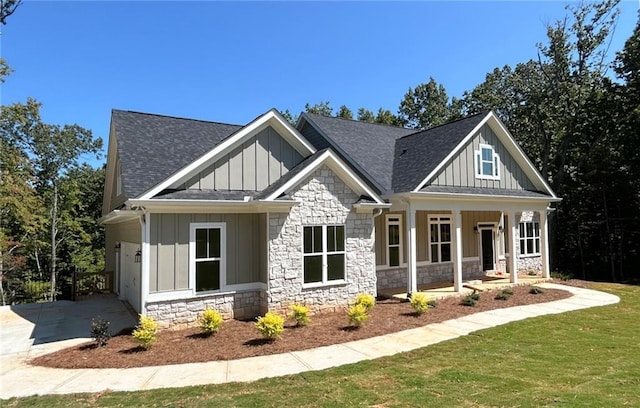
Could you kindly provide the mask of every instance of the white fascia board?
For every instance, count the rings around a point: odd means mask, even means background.
[[[544,179],[540,173],[535,167],[524,152],[516,142],[514,138],[506,128],[500,119],[491,112],[490,114],[494,124],[500,129],[505,138],[500,137],[500,132],[495,132],[498,137],[505,145],[515,159],[517,164],[523,168],[529,177],[533,178],[540,182],[544,188],[546,193],[552,196],[553,198],[557,198],[555,193]],[[515,149],[516,154],[513,153]]]
[[[140,198],[141,200],[150,199],[165,189],[170,187],[175,183],[191,174],[201,167],[205,166],[217,156],[231,150],[235,146],[240,144],[256,133],[270,125],[282,131],[284,137],[296,147],[302,150],[303,156],[308,156],[316,152],[313,146],[278,113],[274,110],[270,110],[239,130],[208,152],[143,194]]]
[[[448,162],[451,159],[461,151],[461,150],[488,120],[492,114],[490,111],[481,122],[468,133],[465,137],[438,165],[432,172],[428,174],[426,178],[412,191],[417,192],[423,188],[432,178],[440,172]]]
[[[508,201],[515,201],[522,202],[526,201],[539,202],[559,202],[563,200],[556,197],[524,197],[504,195],[477,194],[463,193],[426,192],[412,192],[407,196],[411,198],[433,198],[456,199],[471,201],[501,200]]]
[[[302,171],[293,177],[269,196],[265,198],[265,201],[273,201],[282,194],[295,186],[315,171],[323,164],[327,164],[348,186],[354,190],[358,190],[370,197],[380,204],[385,204],[383,200],[359,177],[337,156],[328,150],[318,157]]]
[[[292,207],[299,204],[299,201],[287,200],[281,200],[266,202],[261,200],[257,201],[251,200],[248,198],[244,200],[203,200],[185,199],[181,200],[175,199],[155,199],[149,200],[133,199],[127,201],[127,205],[133,207],[140,207],[155,213],[209,213],[213,212],[218,213],[254,213],[270,211],[277,212],[286,212]]]
[[[115,224],[131,220],[132,219],[136,219],[144,212],[136,210],[113,210],[108,214],[102,217],[97,220],[99,224]]]

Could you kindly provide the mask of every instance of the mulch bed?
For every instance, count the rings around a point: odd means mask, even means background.
[[[507,300],[495,300],[495,296],[499,291],[482,292],[477,305],[473,307],[459,305],[461,298],[451,297],[437,301],[437,306],[421,316],[415,316],[409,303],[393,299],[378,299],[365,325],[359,329],[349,328],[345,312],[322,313],[311,317],[311,323],[304,327],[296,327],[288,321],[281,339],[271,342],[263,340],[254,326],[255,321],[230,320],[225,322],[217,334],[208,337],[201,335],[199,328],[162,331],[150,350],[145,351],[138,347],[129,330],[114,336],[106,346],[98,348],[91,342],[42,356],[32,360],[30,364],[59,368],[123,368],[237,359],[247,357],[283,353],[363,339],[435,323],[483,311],[522,305],[554,301],[572,296],[568,291],[546,289],[540,295],[529,294],[530,286],[517,286],[512,288],[514,294]]]

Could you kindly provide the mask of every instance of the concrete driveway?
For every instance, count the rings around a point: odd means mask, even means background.
[[[12,355],[18,358],[31,358],[63,348],[90,340],[90,327],[92,319],[98,317],[110,321],[110,331],[114,334],[125,328],[136,326],[137,318],[124,303],[113,296],[102,295],[97,297],[76,302],[64,301],[7,306],[0,307],[0,357]],[[1,370],[5,370],[4,364]]]

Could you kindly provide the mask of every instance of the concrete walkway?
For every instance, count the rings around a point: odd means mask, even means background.
[[[17,345],[5,353],[5,311],[0,312],[2,325],[0,365],[0,399],[38,394],[60,394],[110,391],[128,391],[234,382],[247,382],[269,377],[274,377],[314,370],[319,370],[405,352],[468,334],[472,332],[532,317],[565,312],[617,303],[620,299],[616,296],[597,291],[548,283],[544,283],[537,286],[567,290],[573,293],[573,297],[553,302],[493,310],[470,315],[464,317],[383,336],[313,349],[282,354],[247,358],[237,360],[123,369],[54,369],[27,365],[30,358],[89,340],[84,338],[66,340],[23,348]]]

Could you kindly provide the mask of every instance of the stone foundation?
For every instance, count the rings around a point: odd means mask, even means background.
[[[208,307],[217,311],[226,319],[237,318],[237,319],[252,318],[263,314],[266,309],[266,295],[264,291],[252,290],[229,293],[206,295],[185,299],[152,302],[148,302],[146,315],[154,318],[162,329],[178,329],[197,325],[198,315]]]
[[[435,263],[437,264],[422,265],[418,266],[416,272],[418,285],[429,284],[439,282],[453,282],[453,263]],[[407,267],[395,268],[377,270],[378,284],[378,289],[390,289],[403,288],[407,286]],[[463,261],[463,266],[462,277],[463,281],[478,279],[485,275],[480,269],[479,261],[475,260]]]

